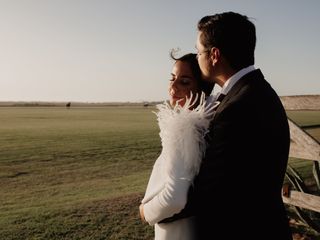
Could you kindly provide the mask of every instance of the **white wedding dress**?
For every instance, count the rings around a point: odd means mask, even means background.
[[[194,217],[185,218],[168,223],[157,223],[180,212],[184,208],[187,201],[187,196],[189,188],[192,183],[194,178],[198,173],[206,145],[204,137],[208,130],[210,122],[212,118],[214,104],[205,101],[205,97],[202,93],[199,105],[190,111],[189,107],[193,104],[189,98],[183,108],[177,105],[173,108],[167,103],[157,105],[158,110],[157,114],[162,146],[162,151],[154,165],[143,200],[142,200],[145,218],[147,222],[155,227],[155,240],[195,240],[195,230]]]

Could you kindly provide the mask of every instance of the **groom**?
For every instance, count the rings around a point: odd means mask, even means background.
[[[216,111],[207,137],[208,147],[199,174],[195,179],[193,188],[189,192],[188,203],[182,212],[161,222],[173,221],[191,215],[196,215],[199,229],[199,240],[205,239],[230,240],[239,239],[270,240],[274,239],[285,240],[292,239],[285,208],[282,200],[281,191],[287,164],[290,138],[286,114],[279,98],[276,93],[265,79],[261,71],[254,67],[254,54],[256,39],[255,26],[247,17],[233,12],[227,12],[210,16],[206,16],[199,21],[197,41],[198,61],[205,81],[215,82],[222,87],[219,98],[221,102]]]

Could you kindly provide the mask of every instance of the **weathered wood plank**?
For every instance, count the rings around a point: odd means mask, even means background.
[[[320,95],[297,95],[295,96],[281,96],[280,98],[285,109],[288,110],[320,110]]]
[[[300,207],[314,211],[319,212],[320,214],[320,196],[317,196],[309,194],[296,191],[290,191],[290,193],[289,197],[283,196],[283,202],[287,204],[290,204],[295,206]]]
[[[314,160],[319,161],[320,159],[320,144],[312,136],[302,129],[290,119],[288,119],[290,130],[290,136],[291,140],[289,156],[292,157],[299,158],[307,160]]]

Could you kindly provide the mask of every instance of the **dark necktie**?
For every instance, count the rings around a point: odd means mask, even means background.
[[[222,102],[222,101],[226,95],[221,93],[218,97],[216,101]]]
[[[213,109],[215,112],[216,110],[225,96],[227,95],[223,94],[219,94],[218,98],[217,98],[214,103],[215,107],[214,105]]]

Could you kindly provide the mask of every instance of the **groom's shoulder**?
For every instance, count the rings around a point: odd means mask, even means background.
[[[266,82],[265,78],[260,69],[256,69],[248,73],[239,79],[238,81],[233,87],[230,91],[230,93],[233,97],[234,98],[248,97],[257,91],[257,89],[262,87]]]
[[[245,75],[243,79],[240,79],[243,81],[239,90],[238,95],[239,97],[258,98],[264,96],[265,94],[269,95],[271,93],[276,96],[276,93],[270,84],[266,79],[260,69],[257,69]]]

